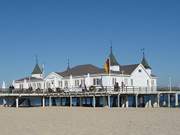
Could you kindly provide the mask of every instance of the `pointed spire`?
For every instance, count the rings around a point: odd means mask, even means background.
[[[67,60],[67,72],[69,75],[70,76],[71,75],[70,62],[69,57]]]
[[[112,42],[111,40],[110,42],[111,46],[110,47],[110,56],[109,54],[110,64],[112,66],[119,65],[119,64],[116,59],[113,53]]]
[[[146,69],[151,69],[150,64],[149,66],[147,59],[146,61],[145,52],[145,48],[141,49],[141,50],[143,53],[143,57],[141,63]]]
[[[110,40],[110,54],[113,54],[112,45],[112,40]]]
[[[43,72],[38,63],[40,63],[38,61],[38,57],[39,56],[35,55],[35,59],[36,63],[35,68],[33,70],[32,75],[35,74],[42,74]]]

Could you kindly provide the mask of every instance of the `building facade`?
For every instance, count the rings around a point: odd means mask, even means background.
[[[68,65],[68,67],[65,71],[61,72],[53,72],[49,74],[45,77],[43,76],[43,72],[37,62],[36,65],[30,77],[26,77],[15,81],[13,86],[17,89],[26,89],[30,88],[34,90],[39,89],[45,89],[43,90],[51,89],[55,92],[58,88],[59,89],[66,91],[81,91],[84,89],[88,90],[91,88],[96,88],[100,90],[113,90],[116,86],[121,90],[127,89],[127,88],[131,89],[138,88],[143,90],[156,91],[157,89],[157,78],[156,76],[152,74],[152,69],[148,63],[145,57],[144,53],[143,52],[143,57],[141,62],[138,64],[124,65],[120,65],[115,57],[111,47],[109,58],[109,62],[110,69],[109,73],[106,72],[104,68],[100,68],[91,64],[80,65],[70,68]]]

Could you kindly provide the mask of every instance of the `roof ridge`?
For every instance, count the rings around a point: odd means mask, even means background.
[[[125,66],[134,66],[132,65],[136,66],[134,65],[140,65],[142,63],[138,63],[134,64],[130,64],[124,65],[120,65],[120,67]]]

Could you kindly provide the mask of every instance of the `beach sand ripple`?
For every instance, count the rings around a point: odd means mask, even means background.
[[[13,108],[0,108],[0,134],[3,135],[180,135],[180,109],[170,109],[166,108],[154,109],[138,109],[132,108],[126,109],[114,108],[110,109],[106,108],[76,108],[54,107],[49,108],[21,108],[17,109]]]

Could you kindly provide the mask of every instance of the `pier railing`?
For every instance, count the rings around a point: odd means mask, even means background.
[[[38,89],[34,90],[32,89],[9,89],[11,88],[5,89],[0,89],[0,94],[44,94],[61,93],[93,93],[125,93],[152,93],[157,92],[157,88],[155,87],[121,87],[117,88],[113,87],[106,87],[94,86],[87,89],[88,88],[81,88],[77,87],[69,88],[60,89],[62,88],[50,89]]]

